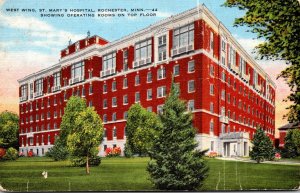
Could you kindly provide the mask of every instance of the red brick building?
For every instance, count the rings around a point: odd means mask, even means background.
[[[295,122],[293,123],[289,123],[278,128],[279,132],[279,148],[283,148],[285,143],[285,138],[288,131],[294,129],[300,129],[300,124],[299,122]]]
[[[58,63],[44,70],[29,75],[19,80],[20,106],[20,151],[25,153],[30,150],[39,155],[43,155],[53,145],[56,135],[59,135],[61,121],[67,101],[70,96],[75,95],[85,98],[89,106],[94,106],[104,123],[106,134],[103,142],[100,146],[100,155],[104,155],[104,149],[108,147],[119,146],[123,149],[126,138],[125,132],[127,111],[133,103],[139,103],[150,111],[160,112],[166,96],[169,91],[172,77],[180,87],[180,97],[187,101],[187,110],[192,111],[194,118],[194,125],[197,129],[197,139],[200,148],[215,151],[224,156],[238,155],[240,156],[249,155],[250,141],[257,126],[262,127],[270,137],[274,140],[275,128],[274,124],[275,116],[275,84],[256,62],[251,58],[220,21],[203,5],[158,22],[148,27],[113,42],[109,42],[98,36],[87,37],[72,44],[61,51],[61,57]]]

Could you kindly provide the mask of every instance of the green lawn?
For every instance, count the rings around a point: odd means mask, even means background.
[[[92,190],[96,191],[107,190],[155,190],[148,179],[148,174],[146,171],[146,166],[149,158],[103,158],[100,167],[91,167],[91,175],[87,176],[85,173],[85,168],[80,168],[70,167],[68,161],[60,162],[53,162],[51,159],[35,157],[37,158],[21,158],[14,162],[0,162],[0,183],[6,190],[21,191],[27,191],[27,182],[28,184],[28,191],[83,191]],[[300,176],[300,166],[291,166],[267,164],[259,164],[229,161],[225,161],[213,159],[208,159],[207,162],[210,168],[209,175],[204,184],[201,190],[227,190],[272,189],[293,189],[299,186]],[[48,171],[48,179],[44,179],[41,174],[44,170]]]

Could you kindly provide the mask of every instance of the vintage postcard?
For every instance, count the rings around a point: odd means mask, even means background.
[[[251,27],[234,26],[235,19],[247,15],[247,9],[225,6],[225,0],[151,0],[89,0],[46,1],[30,0],[0,0],[0,191],[148,191],[181,190],[213,191],[284,190],[299,190],[300,176],[300,124],[296,121],[290,122],[283,118],[292,102],[282,102],[292,92],[283,78],[276,78],[287,66],[284,60],[259,59],[255,47],[264,42],[265,38],[258,39]]]

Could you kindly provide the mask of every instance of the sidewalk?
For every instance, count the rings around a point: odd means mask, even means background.
[[[256,163],[256,161],[249,159],[251,158],[235,157],[216,157],[216,159],[231,161],[238,161],[243,162]],[[260,163],[271,164],[288,165],[293,165],[300,166],[300,162],[295,161],[291,161],[286,160],[282,161],[265,161]]]

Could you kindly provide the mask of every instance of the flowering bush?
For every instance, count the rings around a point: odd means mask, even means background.
[[[121,148],[120,147],[108,148],[110,147],[106,148],[105,153],[107,158],[108,157],[116,157],[121,155]]]
[[[281,154],[277,152],[276,154],[275,152],[275,159],[274,157],[275,161],[277,161],[281,159]]]
[[[0,148],[0,159],[3,158],[6,153],[6,150],[4,148]]]
[[[210,153],[209,151],[208,157],[213,158],[217,157],[218,153],[217,155],[217,152],[211,151]]]
[[[29,151],[27,155],[29,157],[33,157],[34,155],[33,151]]]

